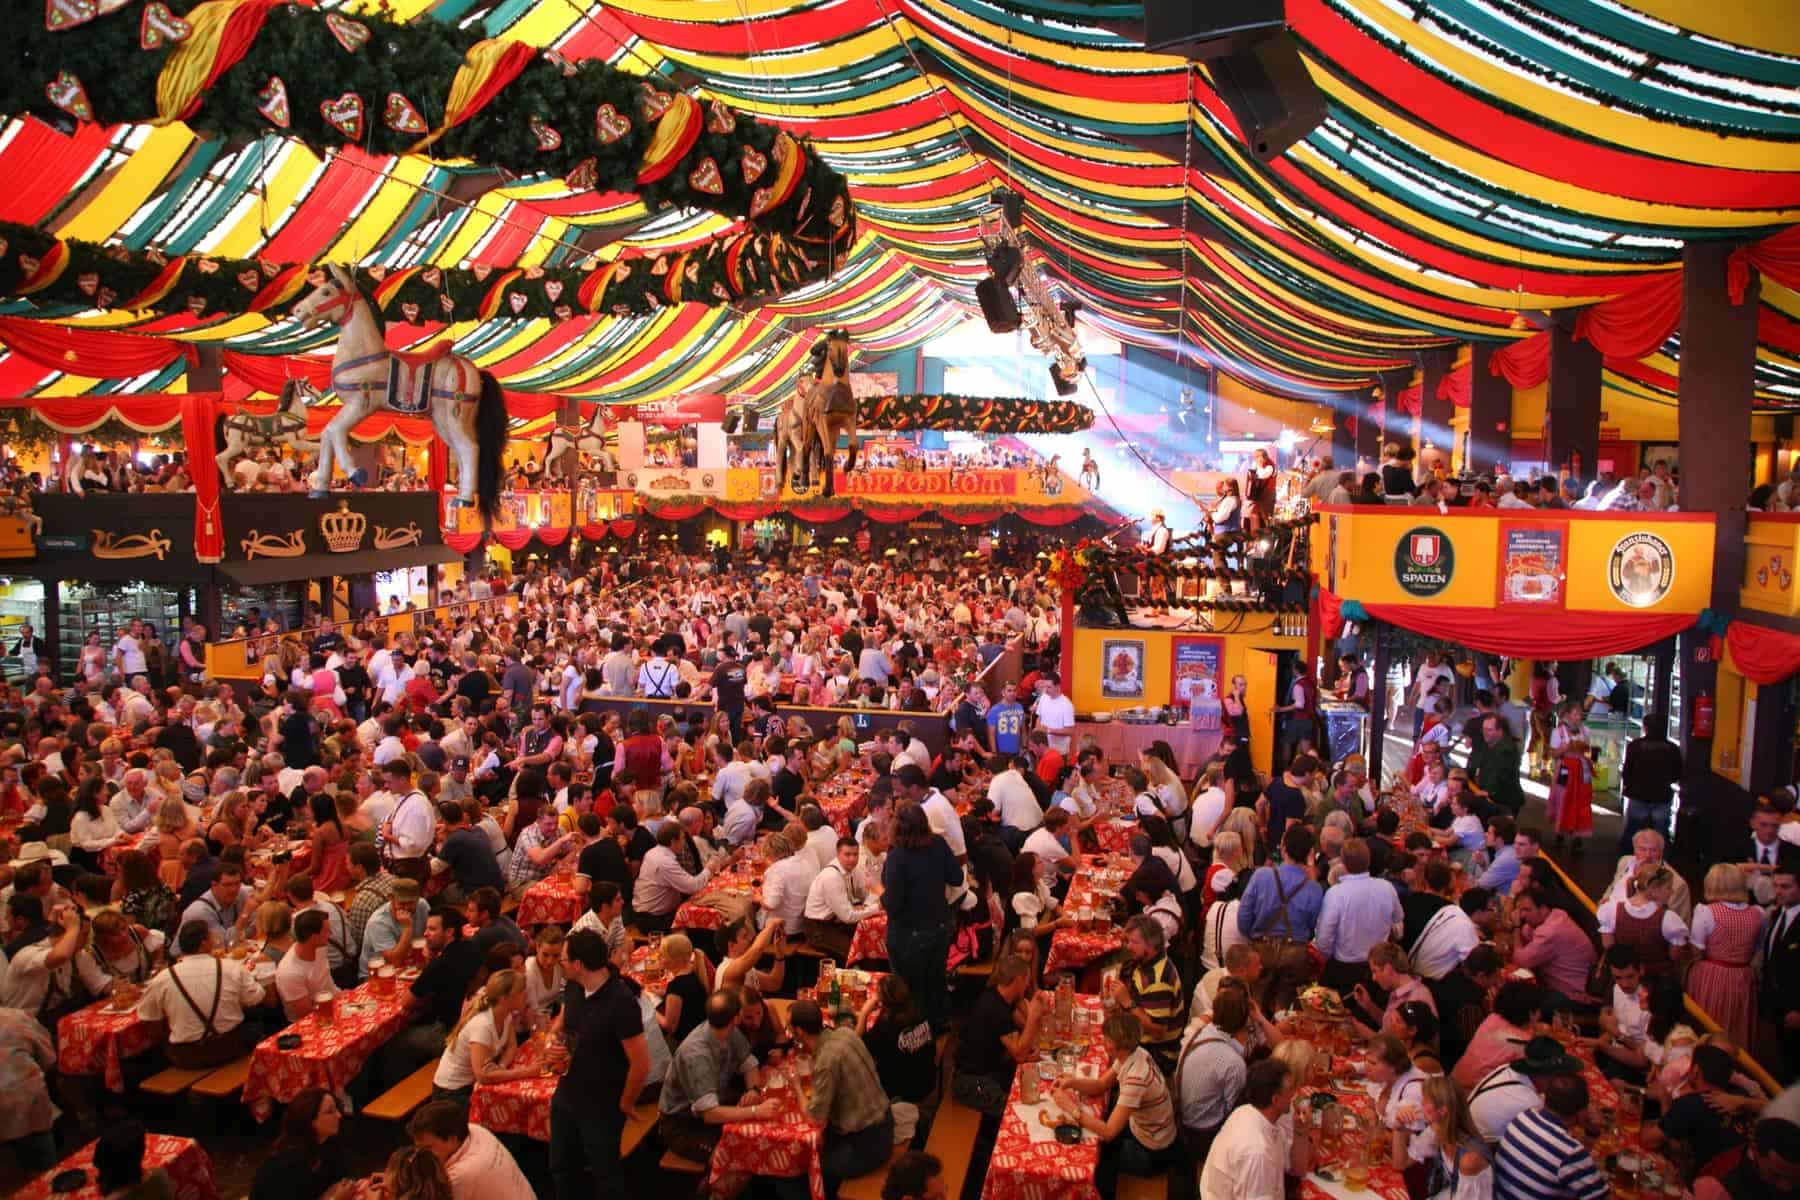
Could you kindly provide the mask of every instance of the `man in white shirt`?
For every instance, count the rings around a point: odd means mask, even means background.
[[[394,808],[380,830],[388,869],[398,876],[422,882],[429,876],[429,857],[435,841],[436,817],[430,802],[423,792],[413,787],[411,767],[404,758],[386,764],[384,770],[389,792],[397,798]]]
[[[355,985],[358,948],[351,938],[342,909],[329,899],[315,893],[309,874],[303,872],[290,878],[287,887],[288,900],[297,921],[307,911],[319,911],[326,919],[325,949],[330,971],[341,987]]]
[[[244,1022],[245,1011],[262,1003],[266,992],[240,960],[213,958],[211,929],[200,921],[187,921],[180,926],[176,941],[183,957],[151,980],[138,1006],[139,1015],[150,1021],[167,1021],[169,1028],[168,1056],[173,1063],[188,1070],[222,1065],[248,1052],[255,1040],[254,1030]]]
[[[83,952],[89,941],[88,928],[78,907],[71,904],[59,906],[41,939],[16,950],[0,976],[0,1006],[16,1008],[42,1019],[49,1013],[79,998],[105,995],[111,990],[112,978],[100,968],[95,955]],[[36,896],[20,894],[10,898],[9,905],[14,931],[37,924],[42,914],[42,901]]]
[[[1532,1037],[1525,1045],[1522,1057],[1492,1070],[1470,1090],[1470,1113],[1477,1133],[1491,1144],[1497,1144],[1508,1126],[1522,1113],[1543,1108],[1541,1084],[1556,1074],[1580,1074],[1582,1063],[1566,1053],[1552,1037]]]
[[[1083,864],[1078,849],[1073,852],[1062,844],[1061,837],[1071,826],[1074,820],[1059,806],[1043,816],[1042,823],[1023,841],[1019,853],[1034,853],[1038,863],[1040,876],[1046,880],[1052,880],[1056,871],[1063,862],[1070,861],[1076,870]],[[1070,846],[1077,845],[1071,838]]]
[[[1050,747],[1065,756],[1070,753],[1075,715],[1072,699],[1062,693],[1058,675],[1051,673],[1043,676],[1045,691],[1034,704],[1033,710],[1040,727],[1047,736]]]
[[[929,776],[932,768],[932,756],[929,748],[915,733],[910,721],[901,721],[896,728],[897,740],[905,745],[892,765],[896,767],[907,761],[915,763]]]
[[[123,680],[147,672],[147,662],[141,646],[143,634],[143,621],[135,618],[129,622],[128,631],[119,637],[113,649],[115,672]]]
[[[633,909],[641,929],[664,931],[672,928],[673,917],[686,898],[699,891],[711,878],[710,870],[704,869],[697,875],[690,874],[681,865],[672,847],[685,835],[679,822],[671,820],[664,823],[656,835],[657,845],[646,853],[633,889]],[[765,874],[765,897],[772,872]]]
[[[377,767],[384,767],[389,763],[405,757],[407,751],[400,734],[404,724],[400,717],[390,714],[385,718],[382,728],[382,736],[375,747],[372,760]]]
[[[920,804],[932,822],[935,831],[940,833],[960,863],[967,860],[966,844],[959,817],[952,802],[936,789],[929,787],[925,774],[914,764],[909,762],[891,772],[897,791],[906,798]]]
[[[727,811],[742,798],[745,787],[755,775],[749,760],[751,745],[746,741],[736,746],[733,758],[717,768],[712,787],[712,797]]]
[[[879,902],[871,902],[857,877],[860,852],[855,842],[845,838],[837,844],[832,862],[816,876],[809,887],[804,908],[806,942],[842,963],[847,959],[856,926],[881,910]]]
[[[816,867],[822,871],[834,861],[839,843],[839,837],[836,831],[826,820],[822,810],[817,804],[810,803],[800,806],[798,814],[801,823],[808,831],[806,842],[798,853],[811,856]]]
[[[332,978],[326,947],[330,924],[325,913],[316,909],[307,909],[293,918],[294,943],[283,956],[276,970],[275,985],[287,1020],[296,1021],[313,1011],[319,995],[337,995],[338,988]]]
[[[130,768],[123,776],[121,789],[109,802],[109,808],[123,832],[134,835],[141,833],[148,828],[156,812],[148,794],[149,773],[141,768]]]
[[[1442,980],[1458,967],[1468,955],[1482,940],[1481,932],[1467,912],[1458,902],[1453,900],[1433,914],[1410,949],[1409,956],[1414,973],[1424,979],[1432,981]]]
[[[1286,1176],[1294,1159],[1281,1154],[1285,1139],[1276,1122],[1290,1119],[1289,1110],[1298,1085],[1285,1065],[1271,1058],[1252,1065],[1246,1074],[1241,1103],[1227,1118],[1210,1147],[1200,1177],[1200,1200],[1283,1200]],[[1293,1130],[1296,1143],[1311,1136],[1308,1129]]]
[[[996,755],[994,763],[995,772],[988,787],[987,796],[994,804],[1000,818],[1003,840],[1016,853],[1030,834],[1043,824],[1044,814],[1033,791],[1021,772],[1017,755]]]
[[[763,882],[763,907],[768,918],[780,917],[786,929],[796,931],[804,929],[804,914],[811,885],[820,873],[816,860],[802,849],[776,862],[765,871]]]

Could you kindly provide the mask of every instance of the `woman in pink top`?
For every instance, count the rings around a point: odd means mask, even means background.
[[[1501,985],[1495,993],[1492,1012],[1483,1020],[1451,1071],[1452,1078],[1466,1090],[1471,1090],[1495,1068],[1521,1058],[1542,1000],[1542,991],[1534,982],[1511,980]]]
[[[1704,883],[1705,905],[1695,910],[1689,942],[1700,955],[1685,980],[1688,996],[1711,1016],[1740,1048],[1753,1045],[1756,1026],[1756,987],[1751,966],[1762,933],[1764,918],[1762,910],[1750,904],[1748,887],[1742,869],[1734,864],[1716,864],[1707,871]]]

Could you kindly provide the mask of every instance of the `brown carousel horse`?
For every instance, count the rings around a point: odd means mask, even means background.
[[[777,419],[775,436],[778,447],[778,487],[788,486],[791,456],[794,466],[793,492],[810,491],[813,465],[816,461],[822,480],[822,496],[834,495],[834,457],[840,435],[847,440],[846,472],[855,470],[858,405],[847,380],[851,341],[846,329],[832,330],[812,348],[813,372],[802,377]]]

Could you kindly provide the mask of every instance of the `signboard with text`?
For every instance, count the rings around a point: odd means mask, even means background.
[[[1567,526],[1563,523],[1506,519],[1500,525],[1500,555],[1496,601],[1499,605],[1540,608],[1563,608],[1565,601],[1566,553]]]

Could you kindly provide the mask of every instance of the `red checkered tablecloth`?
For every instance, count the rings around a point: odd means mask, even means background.
[[[143,1166],[146,1172],[160,1168],[168,1175],[178,1200],[219,1200],[210,1160],[200,1144],[191,1139],[150,1133],[146,1138],[146,1149]],[[101,1200],[91,1165],[96,1144],[90,1142],[12,1195],[12,1200],[79,1200]],[[52,1182],[56,1176],[68,1170],[82,1170],[88,1174],[88,1184],[73,1192],[53,1193]]]
[[[1018,1108],[1020,1080],[1023,1072],[1038,1069],[1034,1061],[1019,1066],[981,1193],[982,1200],[1100,1200],[1095,1178],[1100,1146],[1091,1134],[1075,1145],[1065,1145],[1054,1140],[1034,1141]],[[1079,1058],[1098,1069],[1105,1067],[1106,1055],[1102,1038],[1094,1036]],[[1077,1007],[1091,1014],[1090,1025],[1097,1035],[1099,1026],[1091,1023],[1103,1012],[1099,997],[1079,994],[1075,999]],[[1102,1111],[1095,1099],[1094,1112]]]
[[[1048,972],[1077,969],[1120,950],[1124,943],[1124,928],[1113,921],[1108,904],[1118,891],[1111,883],[1121,870],[1115,863],[1091,862],[1089,870],[1077,876],[1071,885],[1059,914],[1065,921],[1054,930],[1044,969]],[[1095,920],[1079,925],[1073,924],[1072,913],[1083,908],[1095,909]],[[1107,882],[1103,885],[1095,876],[1105,871]]]
[[[320,1087],[340,1097],[351,1080],[357,1076],[376,1050],[404,1029],[409,1021],[410,979],[402,979],[392,996],[377,997],[372,982],[338,996],[334,1022],[324,1025],[314,1013],[294,1023],[282,1032],[300,1035],[303,1044],[289,1051],[279,1047],[275,1035],[256,1045],[242,1098],[259,1121],[267,1119],[276,1103],[286,1103],[307,1087]]]
[[[582,888],[583,882],[571,868],[567,870],[560,870],[531,885],[522,896],[514,920],[520,927],[528,929],[549,924],[572,925],[581,913],[585,894]]]
[[[708,1185],[716,1188],[730,1175],[755,1175],[778,1178],[808,1177],[812,1200],[825,1200],[820,1154],[824,1135],[823,1127],[812,1122],[799,1111],[791,1110],[773,1120],[730,1123],[723,1126],[720,1140],[711,1160]]]
[[[677,928],[687,929],[718,930],[725,924],[725,915],[721,910],[699,901],[719,891],[749,887],[753,906],[760,906],[761,898],[759,879],[764,869],[760,862],[747,862],[739,864],[716,876],[703,888],[678,909],[673,919],[673,925]]]
[[[480,1083],[475,1086],[470,1104],[469,1121],[493,1132],[524,1136],[547,1143],[550,1135],[550,1106],[561,1076],[552,1073],[495,1083]],[[539,1060],[537,1047],[533,1043],[520,1051],[519,1065],[528,1065]]]
[[[113,1009],[110,999],[104,999],[61,1018],[57,1025],[58,1069],[63,1075],[101,1075],[106,1089],[121,1093],[124,1089],[121,1060],[144,1053],[163,1042],[167,1034],[166,1022],[145,1020],[138,1015],[135,1008],[119,1011]]]
[[[888,927],[888,914],[881,910],[857,924],[847,956],[847,963],[852,964],[873,960],[887,960],[886,936]]]

